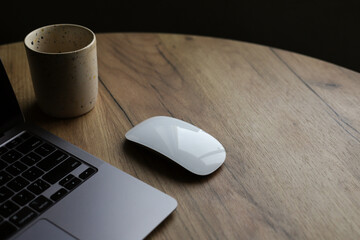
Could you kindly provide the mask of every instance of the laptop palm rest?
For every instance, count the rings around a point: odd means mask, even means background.
[[[77,240],[69,234],[64,231],[45,219],[41,219],[35,223],[16,239],[17,240],[27,240],[31,239],[44,240]]]
[[[177,204],[176,200],[129,175],[107,164],[103,164],[99,169],[98,173],[85,182],[60,202],[47,211],[43,216],[51,221],[77,238],[82,239],[94,240],[101,239],[143,239],[149,233],[176,208]]]

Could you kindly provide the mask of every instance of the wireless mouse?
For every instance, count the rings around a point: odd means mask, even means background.
[[[226,152],[221,143],[209,134],[197,127],[189,123],[175,118],[162,116],[157,116],[148,119],[140,123],[128,131],[124,137],[129,140],[137,143],[156,151],[172,160],[191,172],[198,175],[207,175],[213,172],[221,166],[225,160],[226,156]]]

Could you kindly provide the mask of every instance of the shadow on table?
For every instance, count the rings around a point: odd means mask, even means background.
[[[150,149],[144,147],[136,143],[131,142],[126,140],[123,145],[122,148],[125,154],[130,158],[138,163],[143,167],[146,168],[155,174],[160,175],[166,178],[185,183],[193,183],[200,184],[205,182],[209,180],[213,177],[217,175],[222,169],[221,168],[217,170],[213,173],[209,175],[205,176],[199,176],[190,172],[168,158]],[[42,111],[36,103],[35,101],[22,110],[26,121],[34,124],[40,126],[44,126],[48,130],[52,128],[52,126],[59,126],[73,120],[77,121],[81,121],[81,117],[77,118],[62,119],[49,116],[42,112]]]
[[[49,123],[54,122],[60,120],[49,116],[44,113],[36,103],[36,101],[34,101],[25,108],[22,109],[23,114],[26,121],[27,122],[29,122],[34,123],[39,125],[42,123]]]
[[[64,123],[68,122],[69,121],[81,121],[81,117],[89,113],[86,113],[81,116],[72,117],[68,118],[59,118],[50,116],[43,112],[35,101],[31,103],[26,107],[22,109],[23,114],[26,121],[40,126],[44,126],[44,125],[48,126],[52,126],[52,124],[59,124],[59,122]]]
[[[136,161],[143,166],[154,172],[154,174],[158,174],[167,178],[181,182],[186,183],[202,183],[209,180],[216,175],[222,170],[220,169],[209,175],[205,176],[199,176],[190,172],[168,158],[154,151],[139,144],[131,142],[126,140],[123,146],[123,150],[131,159]]]

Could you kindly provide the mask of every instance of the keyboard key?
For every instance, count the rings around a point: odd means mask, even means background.
[[[22,209],[10,218],[10,221],[16,225],[16,226],[21,227],[25,225],[35,218],[37,215],[34,211],[27,207],[25,207]]]
[[[79,166],[81,165],[81,162],[71,157],[69,158],[60,164],[49,172],[43,176],[43,179],[52,184],[56,183],[57,182],[61,179]]]
[[[4,171],[0,172],[0,185],[2,185],[9,181],[13,178],[10,174]]]
[[[27,140],[16,148],[18,151],[24,154],[28,153],[29,152],[42,144],[42,141],[36,137],[31,137],[31,138]]]
[[[23,171],[27,169],[27,166],[22,163],[18,161],[6,168],[6,171],[14,176],[16,176],[23,172]]]
[[[45,171],[47,171],[54,167],[60,163],[68,157],[69,156],[61,151],[58,150],[56,151],[41,161],[37,164],[38,167]]]
[[[71,190],[75,188],[77,186],[82,182],[81,180],[75,177],[73,178],[69,181],[69,182],[64,185],[65,188],[69,190]]]
[[[35,150],[35,152],[44,157],[45,157],[55,150],[55,148],[49,144],[46,143],[42,145]]]
[[[6,221],[0,224],[0,239],[6,239],[12,235],[17,231],[17,228],[10,223]]]
[[[34,166],[33,166],[22,174],[23,177],[32,182],[33,181],[40,177],[44,172],[38,168]]]
[[[0,147],[0,156],[8,151],[8,149],[7,148],[3,146],[4,147]]]
[[[41,213],[47,209],[52,205],[52,201],[41,195],[29,204],[29,206],[38,212]]]
[[[6,145],[7,148],[11,149],[15,147],[20,144],[23,140],[19,137],[16,138],[12,140],[8,143]]]
[[[59,183],[62,187],[63,186],[67,183],[76,176],[73,176],[75,175],[70,174],[69,175],[62,179]]]
[[[4,186],[0,188],[0,203],[4,202],[4,201],[9,199],[13,194],[14,196],[14,193],[8,188]]]
[[[30,152],[30,153],[22,158],[21,161],[27,165],[30,166],[34,165],[36,163],[42,159],[40,156],[33,152]]]
[[[50,185],[43,180],[42,179],[38,179],[27,188],[29,190],[35,194],[38,195],[42,193],[50,187]]]
[[[26,205],[29,202],[36,197],[31,193],[25,189],[24,189],[13,197],[12,200],[19,205],[22,206]]]
[[[55,202],[59,200],[64,196],[67,194],[67,190],[63,188],[60,189],[52,195],[51,196],[50,198],[54,201],[55,201]]]
[[[1,158],[8,163],[12,163],[16,161],[17,160],[22,157],[22,154],[14,150],[9,150],[11,151],[6,152]]]
[[[80,174],[79,177],[80,178],[84,180],[88,178],[96,172],[96,170],[92,168],[89,168],[87,169]]]
[[[0,159],[0,169],[4,169],[8,164]]]
[[[5,202],[4,204],[0,205],[0,215],[1,215],[6,218],[8,217],[17,211],[19,208],[16,204],[9,200],[10,201]]]
[[[9,188],[16,192],[20,191],[22,189],[30,183],[27,180],[20,176],[17,177],[9,182],[7,185]]]

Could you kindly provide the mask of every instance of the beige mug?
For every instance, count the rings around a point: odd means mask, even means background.
[[[26,36],[24,41],[33,84],[37,102],[41,109],[46,113],[55,117],[66,118],[79,116],[85,114],[95,107],[98,91],[98,74],[96,44],[96,38],[94,33],[89,29],[80,25],[68,24],[57,24],[39,28],[31,32]]]

